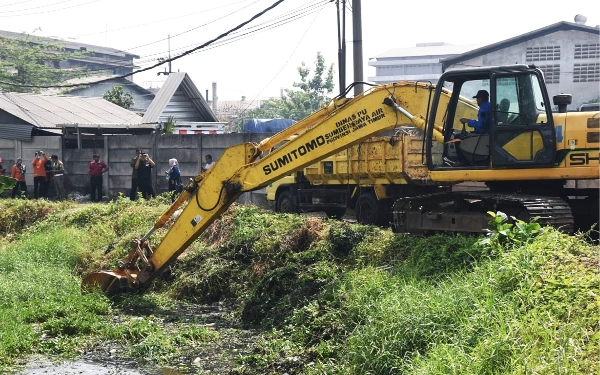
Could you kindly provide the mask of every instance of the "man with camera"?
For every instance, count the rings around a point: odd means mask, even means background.
[[[138,147],[135,151],[136,155],[130,160],[130,165],[132,169],[131,183],[130,196],[130,200],[133,201],[137,199],[138,185],[138,171],[135,166],[140,155],[140,154],[144,152],[140,149]]]
[[[150,157],[147,153],[144,152],[139,155],[134,167],[138,170],[138,187],[144,198],[148,200],[155,196],[152,185],[152,169],[155,165],[155,163]]]
[[[32,159],[34,182],[34,199],[43,198],[47,197],[47,186],[46,181],[47,175],[45,165],[49,159],[46,154],[42,151],[36,152],[33,161]]]

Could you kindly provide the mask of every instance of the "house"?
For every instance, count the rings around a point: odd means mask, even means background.
[[[100,98],[90,98],[17,93],[0,93],[0,139],[29,142],[36,136],[63,136],[65,148],[81,148],[82,143],[94,136],[105,134],[123,133],[130,134],[149,134],[155,130],[155,124],[143,124],[140,116],[135,113]]]
[[[142,118],[142,123],[155,123],[165,127],[169,123],[175,126],[175,132],[180,134],[219,133],[223,133],[226,123],[218,121],[214,113],[187,73],[181,72],[170,73]]]
[[[65,90],[59,91],[55,90],[57,89],[44,91],[45,94],[62,94],[71,96],[88,97],[95,97],[102,98],[105,93],[109,91],[115,86],[122,86],[124,93],[128,93],[133,97],[134,103],[128,110],[143,114],[150,105],[156,94],[156,90],[150,90],[138,85],[126,78],[114,76],[110,81],[105,81],[106,77],[96,77],[88,77],[66,81],[69,84],[81,84],[83,85]]]

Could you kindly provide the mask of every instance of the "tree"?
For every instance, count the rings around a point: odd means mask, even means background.
[[[113,103],[123,108],[128,109],[134,104],[134,99],[132,95],[128,92],[124,92],[123,87],[118,85],[109,90],[103,94],[103,98],[108,101]]]
[[[310,69],[306,67],[304,62],[297,69],[300,76],[300,82],[294,83],[292,86],[300,90],[284,89],[285,95],[281,98],[274,98],[265,100],[260,108],[251,110],[246,114],[245,118],[287,118],[299,121],[321,108],[330,101],[328,94],[332,93],[334,88],[334,71],[332,63],[326,71],[325,60],[321,53],[317,51],[317,56],[315,64],[314,76],[309,80]],[[237,124],[240,129],[244,124]]]
[[[86,75],[83,69],[61,69],[59,62],[85,55],[88,52],[68,52],[59,41],[44,39],[23,33],[21,37],[13,38],[0,37],[0,88],[4,91],[30,93],[40,93],[40,87],[28,87],[32,86],[55,86],[69,79]]]

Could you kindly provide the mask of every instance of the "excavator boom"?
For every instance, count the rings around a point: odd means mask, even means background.
[[[91,273],[83,279],[83,288],[90,289],[100,287],[105,294],[111,295],[126,290],[145,288],[220,216],[242,193],[259,189],[280,178],[373,136],[400,126],[416,126],[423,129],[427,120],[420,113],[427,113],[434,87],[430,84],[409,82],[402,82],[375,87],[352,99],[338,98],[327,106],[279,133],[258,143],[244,143],[227,148],[213,167],[191,179],[180,196],[155,222],[153,226],[142,238],[134,240],[128,255],[114,269]],[[154,231],[164,226],[177,212],[178,216],[155,249],[150,248],[148,240]]]

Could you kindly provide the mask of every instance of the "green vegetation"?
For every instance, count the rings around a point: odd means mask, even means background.
[[[4,193],[3,192],[13,188],[15,185],[17,181],[16,179],[6,176],[4,176],[0,175],[0,194]]]
[[[221,374],[490,374],[590,374],[599,372],[598,247],[590,243],[583,234],[568,236],[533,223],[507,224],[502,213],[490,216],[496,228],[483,238],[439,235],[423,238],[394,234],[386,229],[288,214],[273,214],[252,206],[234,205],[203,234],[153,287],[144,293],[129,293],[110,299],[102,295],[81,293],[82,274],[113,266],[127,254],[129,241],[145,232],[166,207],[166,198],[152,201],[129,201],[122,198],[108,204],[88,204],[0,199],[0,345],[0,372],[14,371],[31,353],[66,359],[117,346],[117,355],[155,365],[175,365],[183,373],[204,373],[193,360],[211,355],[210,360],[229,366]],[[215,347],[232,347],[231,338],[199,317],[201,310],[218,302],[232,308],[224,318],[237,336],[258,332],[245,351],[212,353]],[[161,229],[153,238],[156,244],[166,229]]]
[[[116,85],[109,90],[103,94],[103,98],[106,100],[123,108],[128,109],[135,104],[134,98],[131,93],[124,91],[122,86]]]
[[[81,57],[90,53],[83,51],[74,51],[66,50],[63,42],[59,40],[38,37],[24,33],[18,37],[14,38],[0,37],[0,83],[0,89],[12,92],[33,93],[39,93],[41,87],[46,86],[58,85],[69,79],[84,77],[89,73],[80,68],[61,69],[58,62]]]

